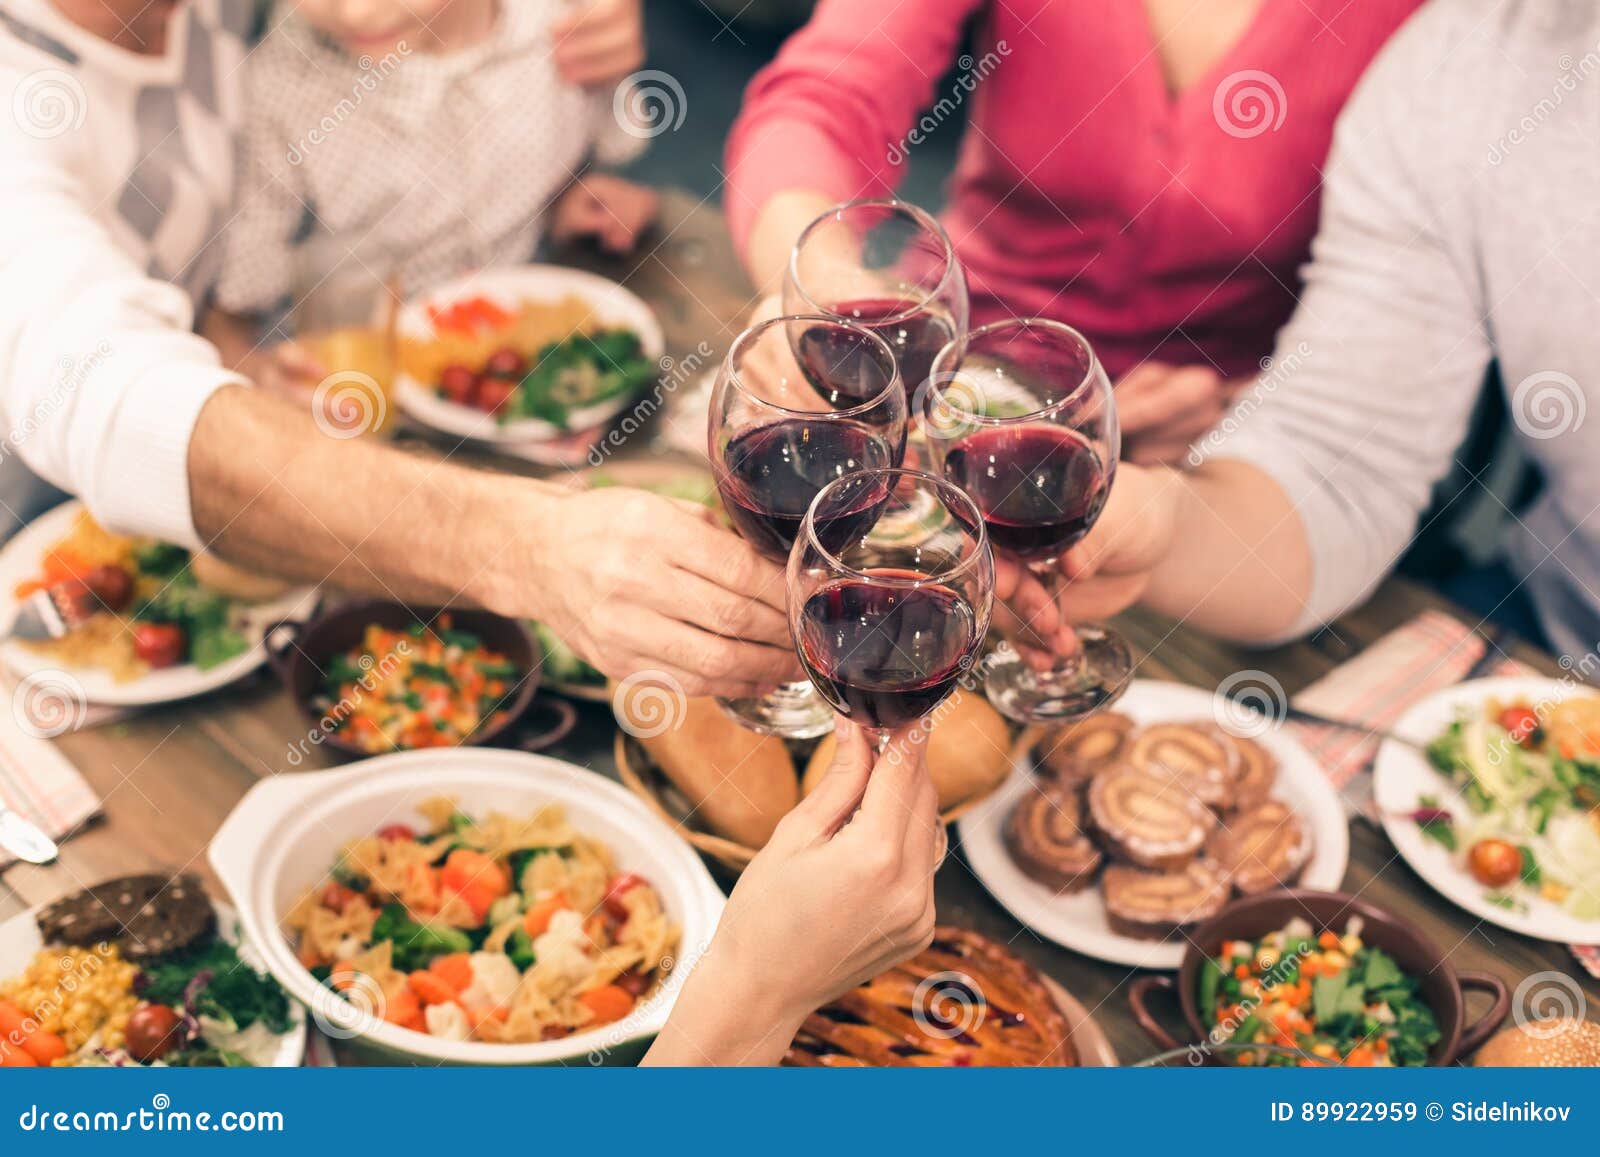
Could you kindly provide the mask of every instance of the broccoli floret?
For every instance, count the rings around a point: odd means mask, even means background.
[[[371,938],[373,942],[391,941],[393,945],[393,962],[395,967],[408,972],[426,968],[436,956],[471,951],[473,946],[467,934],[460,930],[432,924],[419,923],[410,919],[403,905],[391,904],[384,907],[374,924]]]

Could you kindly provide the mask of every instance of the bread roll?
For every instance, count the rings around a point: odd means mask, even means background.
[[[1475,1054],[1473,1064],[1482,1067],[1581,1067],[1600,1066],[1600,1024],[1574,1017],[1552,1017],[1509,1026],[1495,1035]]]
[[[228,597],[246,602],[266,602],[280,597],[290,589],[290,584],[278,578],[259,574],[246,570],[209,553],[200,552],[191,556],[190,569],[197,582]]]
[[[641,742],[658,767],[696,808],[695,816],[716,833],[751,848],[763,848],[778,823],[799,801],[796,767],[784,743],[775,737],[758,734],[735,723],[709,698],[689,699],[681,725]]]
[[[941,812],[992,788],[1004,778],[1009,769],[1010,730],[1005,720],[982,695],[958,690],[929,717],[935,720],[927,740],[929,772],[938,794]],[[831,734],[823,738],[808,763],[802,787],[804,794],[810,794],[832,763],[835,742]]]

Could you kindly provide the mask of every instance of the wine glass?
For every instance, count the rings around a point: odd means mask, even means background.
[[[785,563],[813,498],[832,481],[860,470],[898,466],[904,454],[907,413],[895,359],[883,338],[853,323],[816,315],[772,319],[747,328],[735,340],[717,374],[710,405],[708,452],[722,504],[735,530],[760,554],[779,564]],[[752,729],[790,739],[814,738],[833,726],[833,715],[808,682],[798,680],[759,698],[719,699],[720,706],[737,721]],[[856,520],[873,518],[873,507],[887,502],[888,494],[858,489],[859,508],[835,510],[837,526],[820,529],[826,542],[836,533],[848,536]],[[826,351],[801,364],[792,355],[792,333],[812,329],[825,336]]]
[[[966,335],[970,303],[965,275],[944,229],[929,213],[898,199],[849,201],[826,212],[803,230],[792,252],[783,290],[783,309],[790,314],[814,313],[855,322],[875,331],[887,341],[896,356],[909,407],[915,413],[936,356],[948,344]],[[796,358],[806,360],[813,336],[803,330],[797,337]]]
[[[994,549],[1032,569],[1054,597],[1060,590],[1059,557],[1091,530],[1110,492],[1121,446],[1111,382],[1086,338],[1067,325],[1043,319],[1010,319],[971,332],[964,343],[952,342],[937,356],[932,375],[938,386],[923,427],[940,476],[963,487],[980,509]],[[994,705],[1014,721],[1029,723],[1061,722],[1079,718],[1113,702],[1126,688],[1132,669],[1131,653],[1122,637],[1097,624],[1075,626],[1080,650],[1037,672],[1010,648],[986,660],[987,692]]]
[[[882,749],[889,732],[925,717],[954,691],[985,639],[993,596],[994,564],[981,515],[971,498],[951,483],[914,469],[869,469],[840,477],[818,493],[804,518],[787,567],[789,621],[800,660],[815,687],[833,708],[865,729]],[[908,508],[927,511],[912,532],[901,513]]]

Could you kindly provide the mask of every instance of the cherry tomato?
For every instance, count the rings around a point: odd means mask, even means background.
[[[141,623],[134,625],[134,647],[136,655],[151,667],[158,669],[172,666],[182,661],[187,651],[188,640],[182,627],[176,624],[164,623]]]
[[[384,826],[377,831],[377,837],[381,840],[414,840],[416,836],[415,830],[406,824],[397,823]]]
[[[630,918],[629,910],[621,903],[621,897],[630,890],[647,882],[643,878],[635,874],[626,872],[618,875],[612,879],[603,898],[603,905],[607,913],[620,923],[624,923]]]
[[[490,355],[485,365],[485,373],[493,376],[520,379],[526,371],[526,361],[516,349],[509,347],[502,347]]]
[[[125,1029],[125,1049],[136,1061],[147,1062],[161,1058],[179,1045],[181,1036],[181,1017],[172,1007],[159,1004],[141,1004],[130,1016]]]
[[[636,998],[640,997],[648,989],[652,977],[635,969],[623,973],[613,982]]]
[[[1515,705],[1502,710],[1496,722],[1511,735],[1514,742],[1525,745],[1539,729],[1538,716],[1532,708],[1524,705]]]
[[[457,364],[453,364],[444,368],[440,375],[439,382],[441,390],[449,401],[464,405],[471,404],[471,399],[477,384],[477,375],[467,367]]]
[[[1520,878],[1523,865],[1521,852],[1514,845],[1500,839],[1486,839],[1478,841],[1470,850],[1468,861],[1470,873],[1484,886],[1497,888],[1506,886]]]
[[[507,403],[518,387],[518,382],[491,376],[485,376],[479,379],[472,403],[479,409],[489,413],[496,413]]]
[[[133,594],[134,582],[132,577],[124,568],[114,565],[105,565],[94,569],[84,576],[82,581],[87,588],[106,609],[117,611],[127,606]]]

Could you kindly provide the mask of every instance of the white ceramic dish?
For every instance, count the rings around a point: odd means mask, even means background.
[[[130,682],[117,682],[107,670],[91,667],[68,667],[15,641],[0,642],[0,664],[17,679],[65,671],[81,688],[87,703],[131,707],[166,703],[201,695],[238,681],[258,668],[267,658],[262,638],[266,627],[275,622],[307,613],[315,599],[316,591],[299,587],[270,602],[240,605],[246,617],[245,632],[252,645],[247,651],[204,672],[190,662],[151,672]],[[46,550],[68,535],[83,504],[73,499],[47,512],[22,529],[0,549],[0,623],[8,623],[18,603],[12,592],[20,584],[36,577]]]
[[[695,958],[709,942],[726,901],[703,864],[686,842],[621,786],[585,769],[544,756],[475,747],[398,753],[369,759],[348,770],[276,776],[256,784],[227,818],[210,845],[209,859],[238,909],[247,936],[258,946],[268,970],[325,1025],[349,1024],[348,1007],[298,963],[281,928],[281,919],[306,890],[320,882],[345,845],[391,822],[417,822],[416,806],[430,797],[449,794],[470,814],[496,810],[523,814],[549,802],[562,805],[573,827],[609,845],[620,869],[641,874],[659,890],[667,913],[680,927],[679,962],[661,986],[622,1021],[553,1041],[508,1045],[443,1040],[367,1017],[351,1034],[389,1063],[544,1064],[635,1059],[664,1024]]]
[[[570,295],[583,299],[604,325],[631,329],[640,339],[643,355],[655,361],[665,352],[664,336],[655,314],[643,300],[619,284],[585,271],[549,265],[528,265],[483,271],[451,281],[406,304],[399,313],[396,326],[401,339],[427,340],[435,336],[427,308],[474,296],[486,297],[509,311],[528,300],[555,301]],[[422,383],[402,372],[395,381],[395,401],[406,414],[420,423],[441,432],[488,443],[522,443],[548,441],[570,433],[540,419],[521,419],[500,424],[493,415],[440,398],[430,383]],[[588,430],[605,422],[636,400],[626,395],[569,414],[570,431]]]
[[[37,913],[45,906],[40,906],[0,923],[0,978],[9,978],[21,972],[39,950],[45,946],[36,921]],[[291,999],[289,1008],[292,1023],[289,1030],[280,1037],[278,1049],[268,1067],[299,1067],[304,1056],[306,1036],[305,1011]],[[217,916],[217,930],[220,937],[237,948],[241,960],[258,971],[265,971],[266,964],[249,940],[240,940],[238,914],[228,904],[212,900]]]
[[[1025,876],[1003,846],[1004,821],[1032,780],[1031,760],[1022,759],[995,793],[958,822],[959,839],[971,868],[995,898],[1019,920],[1055,943],[1098,959],[1134,967],[1177,969],[1188,944],[1181,936],[1165,942],[1139,939],[1117,932],[1109,925],[1098,885],[1067,895]],[[1310,754],[1280,729],[1256,737],[1279,762],[1279,775],[1271,795],[1289,804],[1312,829],[1314,850],[1297,886],[1325,890],[1339,889],[1348,864],[1349,840],[1346,817],[1338,795]],[[1136,680],[1115,707],[1139,723],[1212,719],[1213,694],[1193,687],[1161,681]]]
[[[1516,898],[1527,902],[1526,912],[1502,908],[1485,899],[1488,890],[1467,872],[1462,857],[1423,835],[1418,825],[1409,818],[1424,794],[1437,796],[1448,811],[1467,812],[1452,780],[1431,766],[1422,754],[1394,741],[1382,743],[1374,764],[1374,797],[1386,832],[1403,859],[1437,892],[1482,920],[1531,937],[1566,943],[1600,943],[1600,920],[1583,920],[1527,889],[1518,889]],[[1397,735],[1425,744],[1438,736],[1462,711],[1477,712],[1488,699],[1554,703],[1576,694],[1594,693],[1578,684],[1538,677],[1506,677],[1475,680],[1449,687],[1413,705],[1392,728]]]

